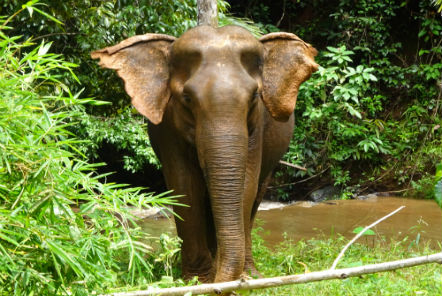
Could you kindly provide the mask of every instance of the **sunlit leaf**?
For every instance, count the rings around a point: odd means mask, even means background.
[[[370,229],[368,229],[361,235],[366,236],[375,235],[376,233],[372,230]],[[363,231],[365,227],[356,227],[352,232],[356,234],[358,234]]]

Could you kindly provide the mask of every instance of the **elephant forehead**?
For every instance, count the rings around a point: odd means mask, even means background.
[[[263,50],[262,45],[252,34],[245,29],[238,26],[227,26],[219,28],[213,28],[209,26],[198,26],[184,33],[173,45],[173,53],[176,55],[198,53],[204,55],[205,53],[214,51],[218,52],[227,51],[231,53],[233,51],[241,52],[245,51],[250,52],[256,52],[256,54],[262,54]]]

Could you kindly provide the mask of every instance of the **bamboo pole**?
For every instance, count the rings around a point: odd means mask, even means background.
[[[207,294],[213,293],[218,294],[239,290],[247,290],[274,287],[292,284],[299,284],[324,280],[337,279],[341,279],[379,272],[390,271],[403,268],[432,263],[437,263],[442,264],[442,252],[435,254],[413,258],[362,266],[358,267],[320,271],[303,274],[276,277],[270,278],[247,280],[240,280],[228,282],[208,284],[193,286],[159,289],[161,288],[153,288],[143,291],[123,292],[110,294],[105,296],[137,296],[160,295],[164,296],[183,295],[190,292],[194,295]]]
[[[197,2],[198,14],[198,25],[208,25],[217,28],[218,26],[217,2],[217,1],[218,0],[198,0]]]

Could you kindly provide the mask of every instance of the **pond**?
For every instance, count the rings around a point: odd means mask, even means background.
[[[269,247],[273,246],[282,241],[285,233],[287,237],[296,241],[318,237],[323,234],[327,236],[340,234],[350,238],[354,236],[353,230],[360,226],[364,227],[368,225],[403,205],[406,207],[393,216],[374,227],[375,233],[384,237],[388,240],[390,238],[401,239],[408,236],[410,240],[415,240],[418,235],[421,243],[430,241],[432,247],[437,248],[438,244],[442,244],[442,212],[435,202],[431,200],[422,200],[391,197],[377,197],[364,200],[336,200],[319,203],[300,202],[289,205],[264,202],[257,215],[258,223],[264,230],[261,234]],[[148,218],[141,221],[141,225],[145,231],[154,236],[159,236],[163,231],[175,235],[175,228],[173,219],[160,218],[156,219]]]

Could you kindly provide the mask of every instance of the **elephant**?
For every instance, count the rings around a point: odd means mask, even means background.
[[[251,230],[258,207],[264,195],[273,170],[288,147],[294,128],[294,110],[300,85],[318,68],[314,58],[317,52],[312,46],[293,34],[281,32],[267,34],[258,39],[243,27],[231,25],[217,28],[202,25],[192,28],[177,38],[163,34],[148,34],[131,37],[116,45],[92,52],[92,58],[99,58],[102,67],[116,70],[122,79],[133,106],[148,119],[148,133],[153,148],[161,163],[166,186],[180,196],[179,201],[187,206],[173,207],[181,219],[176,219],[177,234],[182,240],[182,273],[185,280],[197,276],[201,282],[219,282],[235,280],[243,276],[258,275],[252,256]]]

